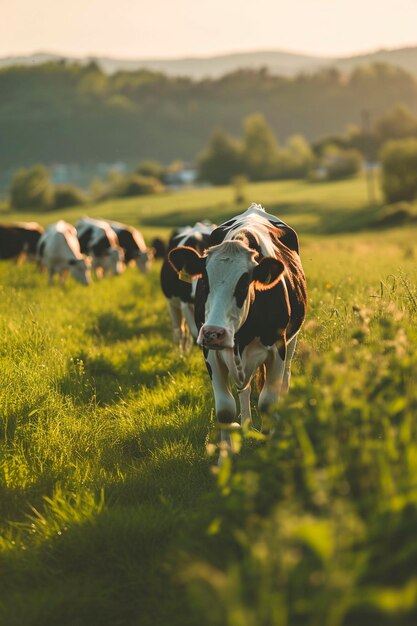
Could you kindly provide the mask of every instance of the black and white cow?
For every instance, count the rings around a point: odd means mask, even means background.
[[[36,248],[39,240],[44,231],[43,227],[35,222],[20,222],[22,223],[6,224],[0,225],[0,259],[16,259],[17,262],[22,261],[26,258],[34,261],[36,257]]]
[[[246,211],[221,225],[211,234],[207,251],[204,255],[189,247],[177,247],[169,252],[169,260],[177,272],[184,272],[199,280],[195,300],[195,319],[199,332],[197,342],[203,349],[214,392],[216,417],[222,430],[222,440],[230,443],[229,430],[236,426],[236,404],[229,387],[229,376],[236,386],[240,402],[241,425],[251,424],[250,396],[252,379],[260,368],[264,376],[264,384],[259,396],[258,407],[264,413],[289,389],[291,360],[296,346],[297,336],[305,317],[307,298],[306,282],[299,255],[298,237],[290,227],[265,211],[260,205],[252,204]]]
[[[68,272],[70,272],[74,279],[82,284],[87,285],[90,283],[90,263],[89,259],[85,259],[81,252],[76,229],[70,224],[61,219],[60,221],[48,227],[45,232],[38,241],[37,250],[37,257],[41,266],[46,267],[48,271],[48,284],[52,286],[53,280],[54,273],[59,273],[61,285],[65,282]]]
[[[168,259],[165,259],[162,265],[160,277],[161,288],[167,300],[173,329],[173,337],[181,352],[190,350],[193,342],[197,338],[198,333],[194,318],[194,299],[197,280],[183,275],[178,276]],[[187,246],[201,255],[207,247],[210,235],[216,226],[209,223],[198,222],[192,227],[188,226],[174,231],[168,245],[168,251],[181,246]]]
[[[102,276],[109,272],[114,275],[118,275],[124,270],[124,252],[119,243],[118,236],[108,222],[87,217],[83,217],[75,224],[82,254],[90,255],[92,259],[92,268],[96,276]]]
[[[146,273],[149,271],[154,255],[154,251],[152,248],[148,248],[142,235],[139,230],[131,226],[117,222],[111,221],[106,221],[108,223],[118,236],[119,244],[124,251],[126,266],[132,261],[134,261],[141,272]]]
[[[167,245],[165,241],[159,237],[157,237],[152,240],[151,245],[154,250],[154,258],[157,259],[164,259],[167,255]]]

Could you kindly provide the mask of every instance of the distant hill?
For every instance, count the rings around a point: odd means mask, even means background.
[[[417,76],[417,46],[388,50],[383,49],[364,54],[347,57],[337,57],[331,58],[280,51],[243,52],[206,57],[199,57],[172,59],[136,59],[132,60],[103,57],[74,58],[52,53],[41,52],[31,55],[13,56],[0,58],[0,67],[8,67],[16,65],[36,65],[49,61],[57,61],[64,58],[69,61],[86,64],[92,60],[96,61],[105,72],[112,73],[120,70],[133,71],[140,69],[147,69],[161,72],[169,76],[186,76],[194,79],[211,78],[217,78],[240,69],[258,69],[262,67],[267,67],[271,74],[292,77],[302,72],[311,73],[325,67],[335,67],[346,72],[359,65],[380,62],[388,63],[399,67]]]
[[[28,67],[12,67],[0,69],[0,176],[9,174],[17,167],[39,162],[50,165],[65,164],[85,170],[94,164],[122,162],[130,164],[146,158],[153,158],[166,163],[178,159],[193,162],[206,145],[215,128],[221,127],[237,137],[242,134],[242,119],[255,112],[263,114],[281,143],[294,133],[301,133],[310,141],[326,135],[343,132],[350,124],[360,125],[363,121],[363,113],[366,109],[372,122],[398,102],[402,102],[417,114],[417,78],[401,69],[389,65],[379,64],[341,74],[336,71],[322,71],[290,77],[277,76],[261,70],[239,70],[221,78],[197,81],[187,78],[170,77],[162,73],[142,70],[111,74],[104,72],[97,63],[78,64],[74,63],[50,62]]]

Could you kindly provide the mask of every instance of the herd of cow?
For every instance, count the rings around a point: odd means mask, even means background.
[[[143,237],[137,229],[120,223],[88,218],[79,219],[75,227],[61,220],[44,230],[36,223],[0,226],[0,259],[28,255],[48,270],[49,284],[57,272],[63,281],[68,271],[82,284],[90,283],[90,267],[96,276],[120,273],[127,263],[135,262],[141,271],[146,272],[155,254],[164,257],[160,276],[162,291],[167,298],[175,342],[183,353],[192,347],[193,340],[202,348],[214,395],[216,416],[226,448],[231,446],[230,431],[238,427],[236,403],[230,389],[230,380],[235,384],[238,393],[242,427],[251,424],[250,392],[252,379],[259,372],[261,383],[258,405],[261,413],[265,413],[289,389],[291,363],[299,331],[305,318],[307,299],[306,281],[300,260],[298,238],[294,230],[257,204],[252,204],[246,211],[218,226],[205,222],[174,231],[165,252],[162,240],[155,240],[153,247],[147,247]]]
[[[40,266],[47,269],[49,284],[52,284],[54,275],[58,273],[63,284],[69,272],[79,282],[86,285],[91,282],[91,269],[97,277],[110,273],[117,275],[131,262],[135,262],[140,270],[146,273],[153,258],[155,250],[146,246],[143,236],[137,229],[124,224],[85,217],[79,220],[75,226],[61,220],[44,229],[37,223],[20,223],[0,226],[0,258],[5,259],[15,258],[20,259],[27,257],[38,262]]]

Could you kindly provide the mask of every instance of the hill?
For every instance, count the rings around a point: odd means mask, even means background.
[[[30,55],[13,56],[0,58],[0,67],[9,67],[18,65],[31,66],[50,61],[59,61],[64,59],[68,62],[85,65],[94,60],[107,74],[119,71],[133,71],[144,69],[161,72],[169,76],[184,76],[199,80],[203,78],[217,78],[240,69],[259,69],[265,66],[271,74],[292,77],[304,72],[311,73],[321,68],[332,67],[345,71],[350,70],[360,65],[381,62],[397,66],[417,76],[417,45],[395,49],[381,49],[367,53],[343,57],[324,57],[278,50],[264,50],[252,52],[240,52],[204,57],[188,57],[172,59],[124,59],[100,56],[79,58],[46,52],[40,52]]]
[[[11,174],[15,168],[37,162],[75,164],[83,168],[95,163],[123,161],[132,165],[145,158],[154,158],[166,163],[178,158],[192,162],[202,150],[216,127],[222,127],[233,134],[240,135],[243,117],[255,112],[263,113],[281,142],[293,133],[303,133],[310,141],[326,134],[342,132],[350,124],[360,124],[364,107],[377,117],[400,100],[417,113],[417,80],[410,74],[385,64],[356,69],[346,76],[335,70],[323,70],[315,74],[290,78],[273,76],[262,70],[242,70],[215,80],[194,81],[186,78],[171,78],[159,73],[142,70],[106,75],[95,62],[84,66],[59,62],[30,67],[3,68],[0,72],[0,138],[0,171]]]

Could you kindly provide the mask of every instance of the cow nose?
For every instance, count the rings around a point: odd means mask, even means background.
[[[216,326],[206,326],[202,328],[203,339],[207,343],[215,343],[220,341],[224,338],[226,333],[226,329]]]

